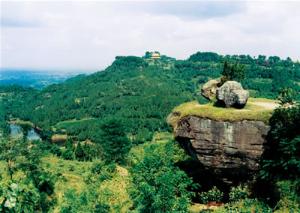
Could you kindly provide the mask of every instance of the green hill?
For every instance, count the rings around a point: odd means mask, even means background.
[[[0,212],[174,212],[190,212],[210,211],[210,201],[227,203],[220,207],[213,206],[217,212],[239,211],[252,212],[285,212],[289,210],[299,212],[299,180],[299,173],[295,172],[299,164],[299,127],[299,107],[275,110],[276,117],[270,118],[275,146],[270,151],[269,161],[262,165],[264,174],[273,178],[262,185],[258,185],[258,192],[245,186],[234,186],[229,188],[218,181],[207,171],[197,173],[198,166],[173,140],[166,118],[173,111],[176,115],[171,122],[189,114],[208,116],[213,119],[261,119],[268,120],[273,110],[274,102],[265,99],[275,99],[282,88],[289,87],[296,91],[295,99],[300,100],[300,64],[287,59],[260,56],[256,59],[246,55],[232,56],[224,56],[213,53],[196,53],[186,60],[178,60],[165,56],[155,59],[131,56],[119,57],[106,69],[90,75],[81,75],[68,79],[63,83],[51,85],[41,90],[16,86],[0,86]],[[250,91],[250,98],[245,110],[215,108],[199,94],[202,84],[213,78],[219,77],[225,61],[244,64],[246,72],[242,85]],[[8,121],[21,126],[25,132],[34,127],[42,134],[43,141],[17,140],[6,136]],[[281,193],[273,206],[269,202],[275,197],[274,188]],[[273,175],[289,175],[293,178],[284,180],[273,177]],[[49,143],[52,136],[57,142],[67,139],[64,144]],[[199,177],[200,173],[206,177],[203,183]]]
[[[198,95],[200,86],[209,79],[220,76],[224,61],[237,62],[245,65],[246,73],[245,79],[242,83],[245,88],[249,89],[252,97],[275,98],[282,87],[291,87],[298,92],[296,99],[300,99],[300,64],[292,62],[289,58],[285,60],[275,57],[266,58],[260,55],[257,59],[244,55],[224,56],[213,53],[202,53],[198,52],[186,60],[176,60],[165,56],[153,61],[142,57],[129,56],[125,57],[119,57],[106,69],[87,76],[80,75],[70,79],[63,83],[51,85],[40,91],[32,90],[21,93],[17,90],[10,89],[10,92],[18,93],[7,105],[7,112],[13,117],[31,121],[45,130],[56,130],[54,131],[66,130],[68,134],[76,136],[79,140],[92,139],[94,129],[97,128],[99,122],[112,117],[120,119],[127,128],[127,132],[138,141],[144,140],[151,137],[154,131],[169,129],[165,120],[171,110],[176,106],[184,102],[195,100],[206,102]],[[0,91],[4,92],[10,87],[1,87]]]

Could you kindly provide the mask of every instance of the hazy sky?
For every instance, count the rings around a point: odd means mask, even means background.
[[[268,55],[278,55],[284,58],[289,56],[295,60],[300,60],[300,2],[292,1],[183,1],[154,1],[150,2],[140,1],[105,2],[83,1],[50,2],[45,1],[21,2],[1,1],[1,67],[20,68],[75,70],[95,71],[103,68],[111,63],[116,55],[133,55],[142,56],[146,50],[157,50],[164,54],[181,59],[185,59],[190,55],[198,51],[213,51],[223,54],[248,54],[255,56],[261,54]]]

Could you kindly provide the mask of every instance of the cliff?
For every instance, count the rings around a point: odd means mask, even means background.
[[[274,101],[261,99],[250,99],[246,107],[243,109],[224,108],[216,107],[211,104],[201,105],[195,102],[185,103],[175,108],[168,118],[168,122],[173,126],[175,138],[186,151],[189,154],[196,159],[205,167],[211,169],[215,172],[224,176],[226,172],[229,176],[234,174],[239,176],[242,172],[248,174],[257,171],[259,167],[259,161],[264,150],[264,146],[266,142],[266,137],[269,131],[268,120],[271,116],[273,110],[277,105]]]

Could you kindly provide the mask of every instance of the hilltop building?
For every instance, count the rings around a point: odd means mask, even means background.
[[[160,52],[157,51],[151,52],[148,51],[146,52],[144,57],[147,59],[154,59],[154,60],[162,58],[161,57]]]
[[[151,55],[151,59],[160,59],[160,53],[158,52],[152,52]]]

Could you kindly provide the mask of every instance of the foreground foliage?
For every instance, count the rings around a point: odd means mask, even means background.
[[[186,212],[188,208],[192,194],[186,189],[191,186],[192,182],[185,173],[175,166],[173,158],[174,154],[174,150],[170,142],[162,147],[160,147],[154,144],[146,148],[144,157],[142,161],[133,166],[131,171],[134,185],[130,192],[133,199],[135,208],[140,212]]]
[[[55,199],[52,197],[54,190],[55,177],[51,174],[44,170],[44,168],[40,166],[40,159],[42,156],[42,152],[36,144],[30,144],[26,141],[5,140],[1,139],[0,144],[1,153],[0,154],[0,160],[4,160],[4,167],[1,172],[0,181],[1,188],[0,193],[0,210],[4,212],[23,212],[46,211],[55,203]]]

